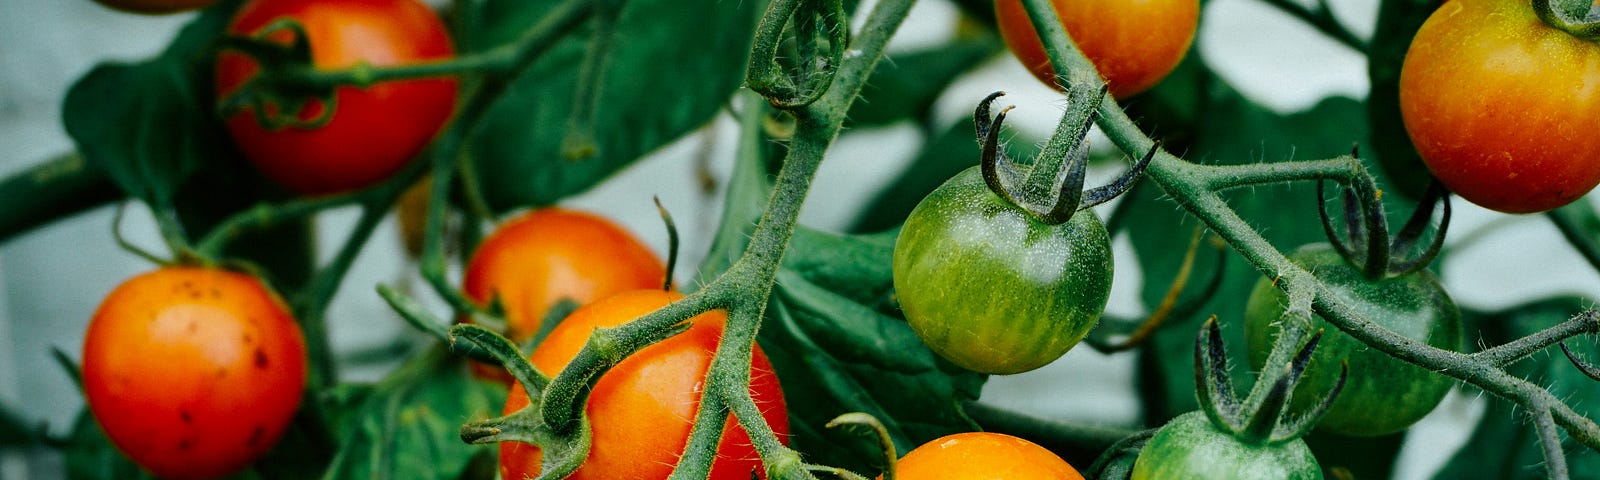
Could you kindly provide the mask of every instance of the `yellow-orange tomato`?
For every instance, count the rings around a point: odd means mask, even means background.
[[[137,13],[152,14],[159,14],[172,13],[201,8],[214,4],[218,0],[94,0],[98,3],[119,10]]]
[[[896,463],[897,478],[904,480],[1083,480],[1082,476],[1072,466],[1050,451],[1026,440],[1004,434],[983,432],[970,432],[950,435],[925,443],[908,453]]]
[[[107,296],[91,320],[85,339],[82,364],[83,385],[89,408],[109,439],[133,461],[161,478],[182,479],[217,478],[237,471],[267,452],[282,434],[300,403],[306,377],[306,351],[301,331],[282,301],[256,278],[240,273],[196,267],[168,267],[130,278]]]
[[[1111,95],[1118,98],[1132,96],[1155,85],[1175,68],[1188,50],[1197,28],[1199,13],[1199,0],[1050,0],[1065,30],[1106,81]],[[1012,52],[1038,79],[1054,88],[1060,89],[1043,45],[1019,0],[995,0],[996,16],[1002,36]]]
[[[586,407],[593,433],[592,447],[584,463],[568,480],[645,479],[666,479],[686,446],[708,370],[727,320],[724,311],[714,311],[695,316],[689,330],[640,350],[605,373],[595,384]],[[540,371],[553,376],[574,358],[596,328],[618,326],[682,298],[682,294],[657,290],[636,290],[609,296],[577,310],[551,332],[529,358]],[[730,416],[717,446],[717,455],[710,472],[710,480],[749,480],[752,472],[763,468],[745,430]],[[779,383],[766,356],[758,346],[754,349],[751,367],[750,392],[767,422],[783,441],[788,433],[787,415]],[[534,478],[540,472],[541,450],[523,443],[502,442],[500,454],[501,479]],[[530,401],[521,385],[514,385],[503,410],[506,415],[526,407]]]
[[[1502,212],[1529,213],[1546,211],[1575,201],[1600,184],[1600,138],[1593,130],[1600,120],[1600,45],[1542,23],[1526,0],[1456,0],[1445,3],[1419,28],[1401,70],[1399,100],[1406,129],[1429,170],[1450,190],[1477,205]]]

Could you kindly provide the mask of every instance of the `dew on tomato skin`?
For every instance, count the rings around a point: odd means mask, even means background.
[[[259,444],[262,440],[265,434],[265,427],[256,424],[247,440],[247,445],[253,447]]]

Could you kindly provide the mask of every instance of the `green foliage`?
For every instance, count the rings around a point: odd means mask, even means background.
[[[599,150],[594,158],[566,159],[560,149],[566,137],[588,34],[570,35],[518,76],[485,115],[468,148],[485,199],[496,211],[546,204],[585,190],[626,165],[707,122],[743,80],[753,28],[766,2],[725,0],[686,2],[679,0],[629,0],[616,27],[617,37],[602,80],[594,134]],[[479,52],[514,41],[559,0],[489,0],[461,22],[466,26],[458,31],[458,46],[463,53]]]
[[[861,95],[849,110],[849,120],[859,127],[881,125],[905,119],[928,119],[935,102],[952,81],[986,59],[1001,51],[1003,45],[995,35],[987,34],[961,38],[955,42],[927,49],[904,53],[890,53],[872,74]]]
[[[803,229],[798,230],[783,263],[760,340],[781,380],[790,413],[793,446],[808,455],[807,460],[863,472],[876,472],[882,468],[882,455],[876,442],[862,435],[821,427],[834,417],[848,412],[867,412],[885,424],[899,452],[906,452],[925,442],[949,434],[978,429],[962,411],[960,405],[977,399],[986,376],[962,369],[939,358],[917,338],[893,304],[890,266],[896,230],[869,236],[839,236]]]

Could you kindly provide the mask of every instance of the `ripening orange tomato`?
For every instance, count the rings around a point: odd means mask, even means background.
[[[1115,98],[1125,98],[1145,91],[1167,76],[1186,54],[1197,30],[1200,7],[1198,0],[1050,0],[1064,28],[1083,53],[1094,65],[1108,85],[1109,93]],[[1051,87],[1060,89],[1042,43],[1019,0],[995,0],[995,9],[1000,32],[1012,52],[1035,77]]]

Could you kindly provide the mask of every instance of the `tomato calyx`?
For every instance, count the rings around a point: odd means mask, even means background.
[[[1390,241],[1386,217],[1376,192],[1359,192],[1363,187],[1342,189],[1344,235],[1337,233],[1324,199],[1324,182],[1319,181],[1317,185],[1318,210],[1325,233],[1335,250],[1351,264],[1359,266],[1366,277],[1375,280],[1405,276],[1425,268],[1441,250],[1451,216],[1450,193],[1435,179],[1430,184],[1417,207],[1399,232]],[[1435,206],[1443,203],[1440,223],[1430,243],[1421,251],[1411,256],[1431,221]]]
[[[219,48],[241,53],[251,58],[262,71],[219,101],[217,107],[219,115],[226,118],[249,109],[258,124],[269,130],[280,130],[286,128],[314,129],[327,125],[331,120],[337,105],[336,85],[308,81],[303,77],[314,69],[309,35],[301,22],[292,18],[283,18],[272,22],[250,36],[229,35],[221,40]],[[288,37],[288,43],[274,39],[281,38],[286,33]],[[307,111],[316,113],[309,117],[302,114]],[[367,68],[364,63],[356,68]]]
[[[1201,410],[1217,428],[1248,444],[1259,445],[1280,445],[1297,439],[1309,433],[1332,407],[1347,380],[1348,364],[1342,362],[1339,379],[1316,408],[1297,418],[1285,414],[1295,388],[1302,379],[1323,333],[1320,329],[1313,333],[1288,364],[1279,369],[1267,367],[1258,381],[1273,382],[1261,398],[1240,400],[1233,390],[1224,343],[1217,321],[1213,315],[1202,328],[1195,349],[1195,378]],[[1275,369],[1277,376],[1270,376]]]
[[[1554,5],[1555,0],[1532,0],[1531,4],[1537,17],[1549,27],[1561,30],[1581,39],[1593,42],[1600,42],[1600,14],[1600,10],[1595,10],[1590,2],[1561,2],[1565,5]],[[1573,9],[1573,4],[1583,5],[1587,7],[1580,10]]]
[[[1085,181],[1089,143],[1087,135],[1097,115],[1095,107],[1105,95],[1105,86],[1100,84],[1095,87],[1069,86],[1069,108],[1045,148],[1028,167],[1019,167],[1001,148],[999,134],[1006,115],[1014,106],[1005,107],[990,119],[991,104],[1005,92],[992,93],[981,101],[974,114],[974,127],[982,149],[981,168],[985,183],[994,194],[1046,224],[1057,225],[1067,222],[1076,212],[1107,202],[1130,189],[1159,149],[1159,142],[1128,170],[1107,185],[1085,191],[1083,187]]]

